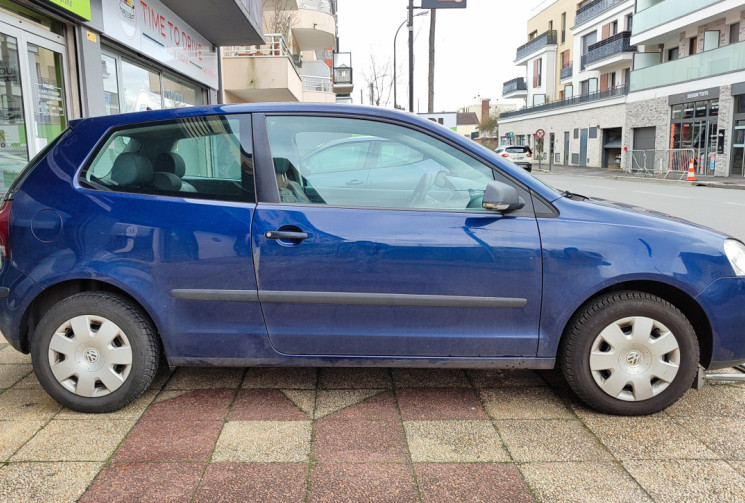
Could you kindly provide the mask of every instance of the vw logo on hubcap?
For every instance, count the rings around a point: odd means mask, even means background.
[[[635,351],[631,351],[627,354],[626,358],[626,362],[629,366],[634,367],[639,366],[642,362],[642,356],[639,352]]]
[[[97,351],[92,348],[88,348],[84,353],[84,358],[87,363],[94,363],[98,360],[99,356]]]

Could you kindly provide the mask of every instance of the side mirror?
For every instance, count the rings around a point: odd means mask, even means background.
[[[482,208],[490,210],[495,210],[503,212],[513,211],[523,208],[525,204],[519,196],[517,191],[514,187],[498,181],[493,181],[488,183],[485,190],[482,202]]]

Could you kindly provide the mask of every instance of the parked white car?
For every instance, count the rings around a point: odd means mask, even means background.
[[[500,156],[527,170],[528,172],[532,172],[532,152],[530,148],[526,146],[501,145],[494,151]]]

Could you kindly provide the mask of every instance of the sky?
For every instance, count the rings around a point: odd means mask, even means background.
[[[460,108],[477,103],[480,98],[489,98],[500,103],[518,103],[501,99],[502,83],[525,75],[524,67],[516,67],[514,63],[517,48],[527,41],[527,21],[539,12],[538,7],[552,2],[543,0],[467,0],[467,7],[456,9],[438,9],[436,21],[434,112],[453,112]],[[360,90],[363,91],[363,104],[369,104],[367,81],[373,75],[371,61],[373,56],[378,70],[388,69],[388,81],[392,80],[394,36],[398,27],[407,17],[408,0],[337,0],[339,52],[351,52],[354,84],[353,100],[355,104],[360,104]],[[429,15],[414,17],[415,112],[427,112],[427,95]],[[398,34],[396,48],[398,105],[408,107],[408,34],[405,24]],[[393,108],[392,91],[386,107]],[[415,5],[421,5],[420,0],[415,0]],[[387,91],[380,104],[387,98]]]

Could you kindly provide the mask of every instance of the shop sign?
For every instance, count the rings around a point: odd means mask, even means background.
[[[90,0],[48,0],[46,1],[57,6],[87,21],[91,21],[91,11]]]
[[[50,83],[41,83],[36,83],[35,94],[36,114],[49,120],[54,117],[64,117],[63,89]]]
[[[154,60],[214,89],[219,87],[217,69],[217,52],[212,50],[212,44],[195,30],[174,14],[158,0],[107,0],[102,3],[104,22],[104,34]]]
[[[709,100],[719,98],[720,94],[720,88],[718,87],[708,89],[691,91],[691,92],[677,94],[669,96],[669,105],[673,105],[691,102]]]

